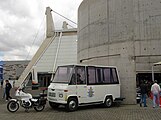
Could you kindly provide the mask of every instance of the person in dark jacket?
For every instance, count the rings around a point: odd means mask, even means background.
[[[10,83],[9,84],[9,80],[4,81],[6,82],[5,90],[6,94],[6,101],[8,101],[8,100],[13,98],[10,96],[10,91],[12,87]]]
[[[147,86],[145,82],[143,81],[141,81],[140,88],[141,98],[140,103],[140,107],[142,107],[142,102],[144,105],[144,107],[147,107],[146,102],[147,88]]]
[[[1,88],[3,88],[3,80],[1,80]]]

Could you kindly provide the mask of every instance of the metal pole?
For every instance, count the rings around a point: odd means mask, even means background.
[[[58,45],[55,57],[53,69],[51,78],[51,82],[54,76],[55,69],[57,61],[59,51],[60,47],[61,40],[62,36],[62,30],[60,33]]]
[[[152,81],[154,81],[154,65],[152,65]]]

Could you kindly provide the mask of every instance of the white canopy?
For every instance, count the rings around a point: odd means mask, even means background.
[[[161,60],[160,62],[154,63],[153,62],[152,69],[152,79],[154,82],[154,66],[161,65]]]
[[[154,66],[161,65],[161,60],[160,62],[154,63],[153,64]]]

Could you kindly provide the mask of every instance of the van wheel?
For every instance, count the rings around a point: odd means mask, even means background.
[[[78,106],[78,102],[76,98],[69,98],[66,106],[67,111],[71,112],[77,110]]]
[[[105,101],[104,102],[104,106],[108,108],[111,107],[113,102],[111,97],[106,97]]]

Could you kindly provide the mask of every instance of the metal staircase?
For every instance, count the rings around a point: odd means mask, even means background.
[[[51,12],[53,10],[49,7],[47,7],[46,10],[46,24],[47,22],[46,27],[47,25],[46,34],[46,38],[41,45],[37,51],[28,65],[21,75],[18,80],[15,84],[16,87],[21,87],[19,88],[23,87],[23,85],[28,83],[29,79],[27,79],[27,78],[29,74],[29,73],[33,71],[33,68],[35,65],[39,60],[44,53],[56,37],[57,35],[57,33],[55,32],[53,20]]]

